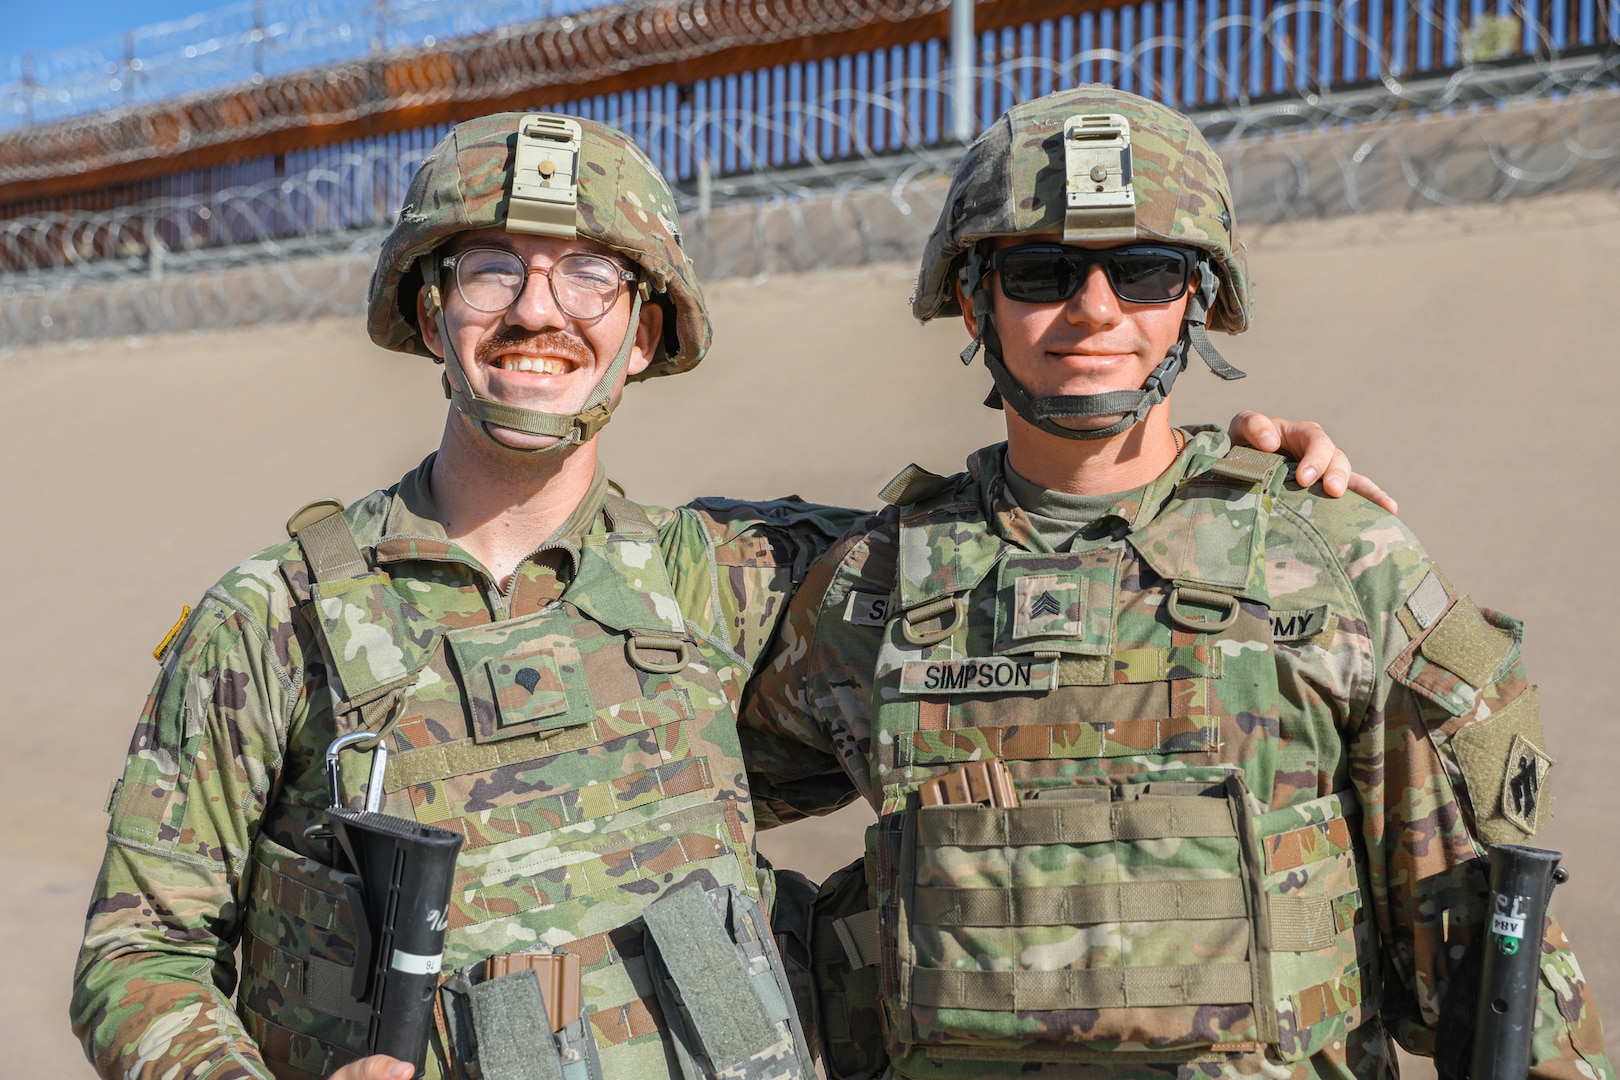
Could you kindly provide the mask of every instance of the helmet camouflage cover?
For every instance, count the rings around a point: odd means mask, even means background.
[[[1135,197],[1136,238],[1191,247],[1209,255],[1222,280],[1209,317],[1210,327],[1237,334],[1248,328],[1251,302],[1244,255],[1233,239],[1230,188],[1220,159],[1188,118],[1165,106],[1108,86],[1090,85],[1045,96],[1010,109],[967,149],[956,169],[938,222],[928,240],[913,301],[913,314],[921,321],[962,312],[955,291],[958,270],[976,243],[992,237],[1064,233],[1066,205],[1065,121],[1077,115],[1117,114],[1130,124],[1130,184]]]
[[[458,124],[431,152],[411,182],[399,219],[384,243],[369,289],[368,333],[375,343],[387,349],[431,357],[416,323],[416,298],[423,280],[419,262],[460,232],[507,225],[519,125],[525,113],[492,114]],[[709,346],[712,331],[691,262],[683,251],[673,194],[660,172],[624,133],[587,119],[573,117],[582,129],[578,167],[577,232],[627,256],[638,266],[666,315],[663,339],[641,379],[684,371],[696,366]]]

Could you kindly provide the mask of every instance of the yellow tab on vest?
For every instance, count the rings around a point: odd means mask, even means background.
[[[152,653],[155,660],[162,662],[173,645],[190,614],[192,609],[189,605],[184,605],[179,617],[162,639]]]
[[[1459,598],[1433,628],[1419,647],[1424,658],[1443,667],[1476,688],[1482,688],[1492,680],[1512,646],[1514,636],[1491,625],[1467,596]]]

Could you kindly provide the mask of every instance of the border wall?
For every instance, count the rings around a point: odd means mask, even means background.
[[[1620,80],[1620,0],[1080,0],[979,0],[967,100],[954,100],[947,0],[715,0],[643,0],[474,36],[465,40],[0,134],[0,346],[230,325],[357,310],[371,261],[419,161],[456,118],[502,107],[546,109],[599,119],[629,131],[675,183],[693,256],[705,277],[755,275],[912,257],[935,217],[942,183],[960,149],[951,132],[961,104],[975,132],[1016,102],[1078,83],[1103,80],[1188,110],[1225,155],[1239,198],[1239,223],[1490,201],[1555,190],[1616,186],[1615,86]]]

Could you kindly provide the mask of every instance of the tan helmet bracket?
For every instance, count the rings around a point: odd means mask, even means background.
[[[571,117],[528,113],[519,121],[511,194],[506,221],[508,231],[571,239],[577,237],[578,170],[582,138],[582,126]]]
[[[1131,138],[1128,118],[1118,114],[1084,114],[1069,117],[1063,125],[1066,174],[1066,208],[1063,237],[1065,243],[1092,241],[1107,242],[1129,241],[1136,238],[1136,203],[1132,182]]]

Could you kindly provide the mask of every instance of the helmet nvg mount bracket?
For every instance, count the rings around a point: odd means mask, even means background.
[[[1229,187],[1219,159],[1188,118],[1152,101],[1105,86],[1087,86],[1037,99],[1011,109],[967,150],[958,166],[923,259],[912,310],[920,320],[960,312],[955,287],[970,301],[980,332],[960,357],[969,364],[981,347],[995,386],[985,403],[998,409],[1004,402],[1029,423],[1061,438],[1088,440],[1111,438],[1138,422],[1168,394],[1192,347],[1222,379],[1242,378],[1209,342],[1205,323],[1235,333],[1248,327],[1248,279],[1241,250],[1232,238]],[[1198,284],[1189,295],[1180,338],[1139,389],[1087,395],[1030,396],[1005,367],[985,279],[990,264],[981,242],[995,237],[1061,234],[1062,242],[1120,244],[1142,239],[1197,249]],[[1061,419],[1119,416],[1105,427],[1088,430],[1067,427]]]
[[[602,124],[562,115],[504,113],[461,123],[431,152],[412,181],[404,207],[383,248],[370,288],[368,329],[374,341],[385,348],[431,356],[417,325],[416,298],[421,295],[423,312],[435,321],[444,350],[444,390],[456,409],[470,417],[493,444],[520,454],[551,454],[588,441],[611,418],[614,393],[633,349],[642,304],[653,301],[665,310],[664,332],[641,379],[688,370],[700,361],[711,339],[707,313],[690,261],[682,250],[673,195],[661,174],[625,134]],[[626,335],[577,413],[552,415],[479,396],[470,385],[445,317],[438,251],[458,233],[490,228],[567,240],[584,236],[629,258],[637,272]],[[518,449],[493,437],[493,427],[556,438],[557,442],[532,450]]]

